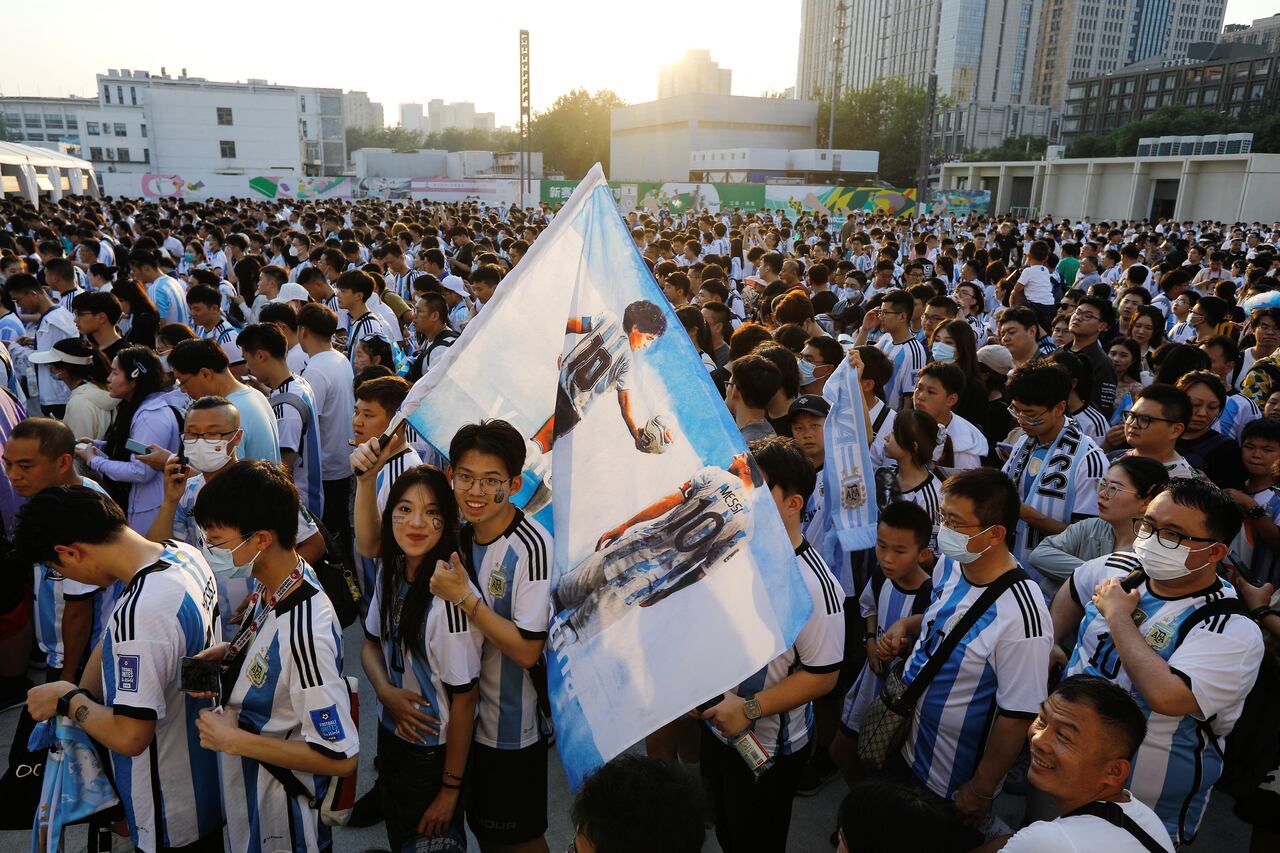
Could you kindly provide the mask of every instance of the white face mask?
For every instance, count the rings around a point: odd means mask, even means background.
[[[939,548],[943,555],[955,560],[963,565],[970,564],[982,556],[991,546],[979,552],[972,552],[967,549],[971,537],[957,531],[944,525],[940,525],[938,531],[938,540]],[[989,527],[973,535],[980,535],[990,529]]]
[[[183,439],[185,454],[190,465],[198,471],[206,474],[219,470],[228,463],[231,453],[230,445],[232,439]]]
[[[1154,535],[1144,539],[1137,539],[1134,544],[1134,549],[1141,560],[1145,574],[1150,578],[1161,581],[1173,581],[1205,568],[1210,564],[1197,569],[1187,569],[1186,563],[1191,554],[1214,547],[1212,544],[1195,550],[1185,543],[1171,549],[1161,545]]]

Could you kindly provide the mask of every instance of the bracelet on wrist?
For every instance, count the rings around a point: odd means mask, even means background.
[[[454,605],[460,609],[464,608],[464,606],[467,600],[475,594],[472,591],[468,590]]]
[[[444,776],[449,778],[455,780],[460,783],[463,781],[463,776],[451,773],[448,769],[444,769],[443,772]]]
[[[462,786],[461,784],[451,784],[446,781],[442,781],[441,784],[443,788],[451,790],[460,790]]]
[[[474,618],[483,600],[478,596],[476,596],[475,601],[469,613],[465,614],[470,618]]]

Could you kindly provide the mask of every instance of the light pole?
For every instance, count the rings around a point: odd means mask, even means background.
[[[834,147],[834,133],[835,117],[838,101],[843,61],[844,37],[847,26],[846,18],[847,8],[845,1],[840,0],[835,9],[836,17],[832,41],[833,45],[833,58],[831,74],[830,99],[828,137],[828,156],[829,166],[834,169],[833,151]]]

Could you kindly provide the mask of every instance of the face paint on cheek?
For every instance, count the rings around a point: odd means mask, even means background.
[[[506,498],[506,494],[504,490],[500,489],[494,492],[493,499],[496,504],[501,504],[505,502]]]

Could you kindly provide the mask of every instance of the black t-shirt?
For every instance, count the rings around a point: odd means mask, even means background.
[[[1100,411],[1109,417],[1113,413],[1116,403],[1115,398],[1117,379],[1114,367],[1099,343],[1095,342],[1083,350],[1071,350],[1075,355],[1088,361],[1092,369],[1094,381],[1092,403]]]
[[[1193,467],[1206,473],[1215,484],[1224,489],[1231,488],[1242,489],[1246,475],[1241,458],[1240,447],[1234,439],[1211,429],[1197,439],[1178,439],[1174,448]]]

